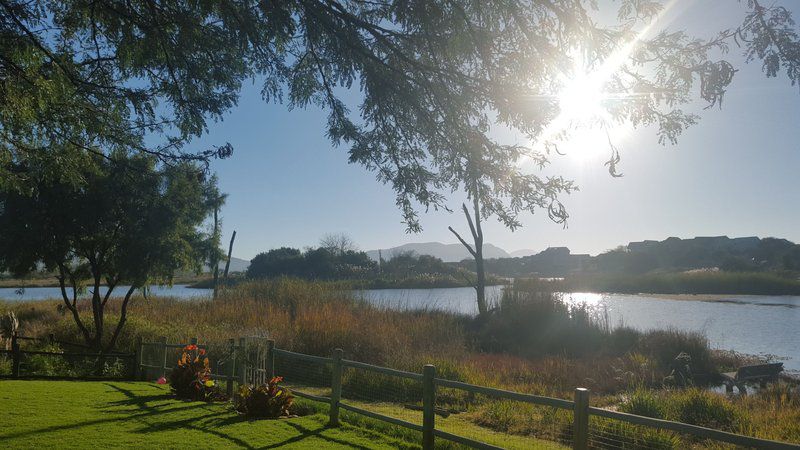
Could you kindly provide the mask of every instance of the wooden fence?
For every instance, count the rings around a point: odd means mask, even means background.
[[[5,354],[11,356],[11,373],[6,375],[0,375],[0,378],[11,378],[15,379],[24,378],[76,379],[88,380],[95,379],[130,379],[135,377],[137,355],[133,353],[126,353],[110,352],[104,353],[92,352],[90,347],[85,345],[56,340],[52,334],[47,338],[35,338],[19,336],[14,333],[11,338],[11,350],[0,350],[0,355]],[[22,370],[23,364],[29,356],[41,356],[73,360],[77,358],[82,358],[94,360],[94,375],[71,375],[64,373],[60,374],[26,373]],[[115,377],[103,376],[102,372],[105,361],[114,359],[128,361],[133,373],[129,373]],[[49,344],[57,344],[64,347],[72,347],[82,349],[78,351],[47,351],[22,349],[20,342],[41,342]]]
[[[421,373],[410,372],[344,359],[342,349],[335,349],[331,357],[314,356],[276,348],[274,342],[261,337],[255,345],[246,338],[240,338],[237,345],[236,340],[230,338],[224,366],[225,373],[212,373],[212,379],[227,381],[227,393],[232,396],[234,384],[261,383],[275,376],[275,364],[276,356],[289,360],[328,367],[330,396],[315,395],[292,387],[292,393],[297,396],[329,405],[329,423],[333,426],[340,424],[340,409],[398,426],[420,432],[424,449],[432,449],[437,438],[479,449],[500,449],[500,447],[441,430],[436,427],[436,406],[437,388],[454,389],[495,399],[508,400],[565,410],[572,413],[571,435],[569,439],[572,448],[582,450],[590,449],[591,417],[609,419],[633,425],[685,434],[700,439],[706,439],[745,447],[780,450],[800,449],[800,445],[761,439],[693,425],[624,413],[590,406],[590,393],[588,389],[575,388],[573,400],[568,400],[509,391],[438,378],[434,365],[425,365]],[[359,369],[386,376],[415,381],[422,384],[422,423],[418,424],[365,409],[343,401],[342,392],[343,372],[345,368]],[[187,344],[170,344],[162,337],[157,343],[139,343],[137,347],[135,372],[140,379],[149,368],[164,377],[172,367],[168,363],[168,350],[184,348]],[[146,364],[141,360],[146,346],[158,349],[159,364]],[[189,343],[205,349],[206,345],[198,344],[197,338],[192,338]]]
[[[453,381],[436,377],[436,368],[432,365],[425,365],[421,373],[408,372],[344,359],[342,350],[337,348],[329,358],[303,354],[276,348],[273,341],[269,341],[265,369],[267,376],[274,376],[275,356],[308,363],[330,365],[330,397],[309,394],[295,388],[291,391],[297,396],[329,404],[329,421],[332,426],[339,424],[339,411],[344,410],[420,432],[424,449],[434,449],[434,439],[439,438],[478,449],[499,449],[499,447],[444,431],[436,428],[436,395],[437,387],[461,390],[473,394],[480,394],[491,398],[516,401],[536,405],[558,408],[572,412],[573,417],[571,443],[573,448],[583,450],[590,448],[590,420],[593,416],[661,430],[667,430],[692,436],[701,439],[707,439],[747,447],[779,450],[800,449],[800,445],[750,437],[699,426],[624,413],[590,406],[590,393],[588,389],[575,388],[573,401],[509,391]],[[342,400],[342,370],[347,367],[369,371],[387,376],[409,379],[422,383],[422,424],[417,424],[371,411],[349,404]]]

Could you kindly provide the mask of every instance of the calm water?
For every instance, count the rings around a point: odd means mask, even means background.
[[[787,370],[800,371],[800,296],[729,296],[711,299],[700,296],[691,300],[675,300],[638,295],[574,293],[565,295],[567,300],[574,303],[585,303],[591,306],[597,314],[606,315],[612,327],[623,325],[642,330],[671,328],[688,331],[698,331],[704,333],[715,348],[757,355],[774,355],[782,360]],[[470,288],[457,289],[393,290],[360,291],[363,298],[388,307],[407,308],[436,308],[470,314],[477,313],[474,291]],[[498,299],[502,288],[498,286],[487,291],[488,299]]]
[[[31,287],[20,291],[16,288],[0,288],[0,300],[11,301],[24,301],[54,299],[61,299],[61,293],[59,288],[55,287]],[[189,299],[196,298],[210,297],[211,289],[196,289],[188,288],[187,285],[174,285],[171,287],[163,286],[165,287],[154,286],[150,288],[150,295],[159,296],[171,296]],[[114,291],[115,295],[123,296],[130,286],[117,286]],[[101,294],[106,293],[106,287],[101,287]],[[91,296],[88,292],[84,297]],[[91,288],[87,291],[91,292]]]
[[[598,314],[606,315],[612,327],[623,325],[642,330],[672,328],[681,330],[702,332],[708,337],[713,347],[750,354],[773,355],[783,359],[785,367],[793,371],[800,371],[800,296],[729,296],[711,299],[700,296],[691,300],[675,300],[638,295],[574,293],[565,295],[569,302],[589,304]],[[446,289],[394,289],[357,291],[357,295],[379,306],[398,309],[436,309],[471,314],[477,313],[473,288],[450,288]],[[58,288],[28,288],[19,296],[14,288],[1,288],[0,299],[12,301],[38,300],[61,297]],[[171,287],[152,287],[151,295],[172,296],[186,298],[210,298],[210,289],[188,289],[184,284]],[[502,287],[496,286],[487,288],[487,298],[491,304],[500,299]]]

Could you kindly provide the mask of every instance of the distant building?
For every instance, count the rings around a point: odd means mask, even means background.
[[[645,241],[630,242],[627,247],[630,252],[640,252],[647,251],[656,247],[660,242],[653,240],[643,240]]]

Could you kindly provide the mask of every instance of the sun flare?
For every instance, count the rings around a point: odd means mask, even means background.
[[[572,124],[580,124],[587,125],[593,121],[603,118],[606,114],[603,104],[606,96],[603,90],[603,85],[602,80],[598,80],[588,75],[582,74],[567,82],[564,87],[557,95],[558,103],[560,114]]]

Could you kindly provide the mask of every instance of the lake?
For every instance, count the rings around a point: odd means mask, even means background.
[[[61,293],[59,287],[30,287],[20,291],[16,288],[0,288],[0,300],[11,301],[30,301],[52,299],[61,299]],[[186,285],[175,285],[171,286],[152,286],[150,289],[150,295],[157,296],[171,296],[188,299],[195,298],[210,298],[211,293],[211,289],[196,289],[190,288]],[[117,286],[114,291],[114,295],[123,296],[130,286]],[[101,287],[101,294],[106,293],[106,287]],[[84,297],[88,297],[87,293]]]
[[[775,355],[783,361],[787,370],[800,371],[800,296],[695,296],[690,300],[678,300],[641,295],[583,293],[564,294],[567,301],[574,303],[586,303],[598,314],[606,314],[611,325],[615,327],[623,325],[641,330],[672,328],[687,331],[698,331],[705,334],[714,348],[756,355]],[[440,309],[476,315],[475,293],[472,288],[451,289],[412,289],[359,291],[362,297],[374,303],[388,307],[413,309],[418,308]],[[490,304],[500,298],[502,287],[496,286],[487,289],[487,298]]]
[[[737,351],[743,353],[761,355],[775,355],[782,359],[787,369],[800,372],[800,296],[697,296],[689,300],[677,300],[641,295],[573,293],[565,295],[568,302],[589,304],[598,314],[607,314],[612,327],[623,325],[642,330],[672,328],[688,331],[699,331],[706,335],[714,348]],[[356,291],[357,296],[382,307],[398,309],[437,309],[469,314],[477,313],[474,290],[470,288],[448,288],[444,289],[393,289]],[[0,299],[11,301],[26,301],[60,297],[59,288],[27,288],[20,297],[14,288],[1,288]],[[189,299],[210,297],[210,289],[190,289],[183,284],[170,287],[153,287],[150,295],[171,296]],[[502,292],[502,286],[487,287],[487,299],[490,304],[498,301]]]

